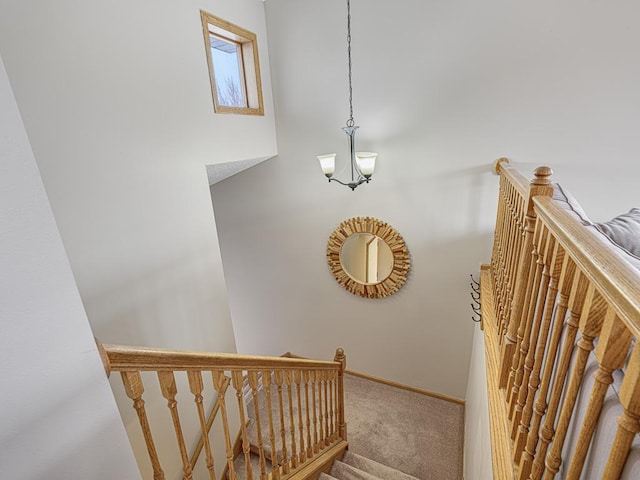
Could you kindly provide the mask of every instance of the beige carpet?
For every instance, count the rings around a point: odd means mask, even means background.
[[[424,480],[462,480],[463,457],[464,406],[349,375],[345,375],[345,404],[349,450]]]

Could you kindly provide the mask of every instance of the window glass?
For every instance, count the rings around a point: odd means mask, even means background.
[[[210,38],[212,57],[216,79],[216,86],[218,97],[218,101],[220,105],[232,107],[247,107],[242,70],[241,48],[239,44],[211,35]]]

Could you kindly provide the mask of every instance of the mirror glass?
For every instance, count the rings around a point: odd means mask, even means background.
[[[341,248],[340,255],[340,261],[344,270],[351,278],[360,283],[364,284],[371,285],[381,282],[388,277],[392,270],[394,261],[393,253],[388,245],[378,236],[368,233],[357,233],[348,237]]]
[[[340,285],[353,294],[366,298],[382,298],[395,293],[404,285],[410,270],[410,255],[403,238],[392,226],[378,219],[369,217],[355,217],[344,221],[336,228],[329,238],[327,245],[327,260],[330,271]]]

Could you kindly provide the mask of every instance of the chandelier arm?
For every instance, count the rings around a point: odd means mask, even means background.
[[[352,131],[349,135],[350,154],[351,170],[351,178],[352,184],[355,180],[356,167],[355,156],[355,136],[356,130],[352,130]]]
[[[370,178],[361,178],[356,182],[357,181],[347,183],[333,177],[332,177],[330,178],[329,179],[329,183],[330,182],[334,181],[342,185],[350,187],[353,191],[355,188],[363,183],[368,183],[370,182]]]

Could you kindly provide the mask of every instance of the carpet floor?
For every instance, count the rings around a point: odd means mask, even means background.
[[[464,406],[346,374],[344,378],[345,398],[345,412],[347,424],[347,433],[350,451],[395,468],[423,480],[461,480],[463,475]]]

